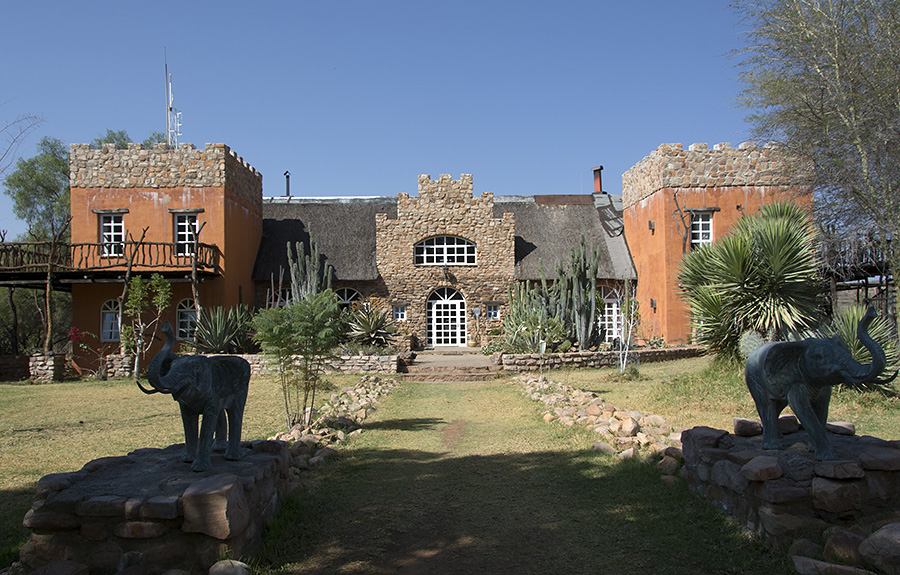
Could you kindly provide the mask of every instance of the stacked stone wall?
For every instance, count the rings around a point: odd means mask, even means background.
[[[829,438],[841,460],[816,462],[808,433],[800,431],[795,416],[781,417],[780,426],[785,434],[784,450],[762,450],[759,422],[736,420],[735,431],[741,431],[742,436],[703,426],[684,431],[682,437],[685,464],[682,474],[691,490],[706,498],[721,510],[736,517],[750,529],[782,541],[789,541],[795,537],[815,537],[831,526],[847,527],[860,526],[868,532],[880,527],[886,520],[896,520],[900,506],[900,443],[867,436],[855,436],[852,424],[845,423],[829,424]]]
[[[36,382],[42,382],[61,381],[65,374],[65,355],[61,354],[52,354],[48,355],[38,354],[29,357],[29,371],[31,379]]]
[[[151,189],[178,188],[224,187],[228,183],[229,189],[251,205],[261,210],[262,200],[262,175],[224,144],[207,144],[203,150],[196,149],[193,144],[181,144],[176,148],[168,148],[166,144],[159,143],[148,149],[139,144],[131,143],[126,150],[117,150],[113,144],[104,144],[101,149],[91,149],[90,144],[71,144],[70,149],[70,187],[75,188],[147,188]]]
[[[500,354],[499,361],[505,371],[516,372],[536,371],[543,369],[578,368],[591,368],[610,367],[618,365],[619,357],[619,351],[601,351],[599,352],[579,352],[547,354]],[[635,350],[629,352],[629,363],[647,363],[701,356],[705,353],[704,348],[693,346],[685,347],[661,349]]]
[[[460,291],[466,301],[467,340],[472,344],[477,343],[476,324],[472,311],[476,306],[484,310],[485,304],[506,305],[508,287],[515,279],[515,226],[513,213],[506,213],[500,218],[493,217],[493,194],[486,193],[474,198],[472,176],[464,173],[459,180],[452,180],[449,175],[441,175],[437,181],[426,175],[419,176],[417,198],[403,193],[398,195],[397,219],[388,219],[386,214],[376,214],[376,253],[378,269],[390,298],[389,305],[400,303],[407,305],[406,330],[424,344],[426,337],[426,298],[437,289],[447,287]],[[436,236],[456,236],[473,242],[476,246],[476,265],[415,265],[414,260],[414,244]]]
[[[699,188],[733,186],[793,186],[809,178],[799,172],[797,164],[786,158],[784,149],[773,145],[758,147],[756,143],[744,142],[737,149],[726,143],[718,143],[711,150],[706,143],[694,143],[685,151],[681,144],[662,144],[623,175],[623,201],[625,208],[664,188]]]
[[[192,473],[189,464],[180,460],[184,445],[174,445],[166,449],[141,449],[124,456],[103,458],[89,462],[78,472],[45,475],[38,483],[33,505],[22,524],[33,532],[30,539],[20,550],[20,560],[29,572],[61,559],[82,565],[85,570],[71,572],[114,573],[130,565],[141,565],[143,573],[154,575],[175,569],[202,573],[223,556],[249,556],[260,548],[264,526],[275,516],[289,487],[291,457],[286,443],[278,441],[242,442],[243,456],[239,461],[226,461],[220,452],[213,452],[211,471]]]

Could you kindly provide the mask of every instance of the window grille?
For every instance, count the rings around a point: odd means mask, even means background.
[[[476,265],[476,247],[474,243],[462,238],[451,236],[439,236],[417,243],[414,247],[414,264],[419,265]]]

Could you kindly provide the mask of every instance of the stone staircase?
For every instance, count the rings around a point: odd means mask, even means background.
[[[406,372],[398,374],[406,381],[433,383],[452,383],[486,381],[497,378],[502,370],[501,366],[492,364],[489,357],[482,355],[479,348],[450,348],[452,349],[430,350],[417,352],[417,356],[413,364],[406,367]]]

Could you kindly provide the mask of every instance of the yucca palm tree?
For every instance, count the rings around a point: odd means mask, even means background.
[[[786,339],[789,335],[815,326],[820,319],[822,286],[813,245],[814,231],[808,215],[799,207],[789,203],[777,202],[763,206],[757,214],[746,216],[737,222],[729,234],[710,245],[688,254],[682,263],[679,278],[682,294],[691,307],[692,320],[698,342],[707,346],[720,356],[731,359],[737,358],[740,336],[744,331],[754,330],[770,341]]]

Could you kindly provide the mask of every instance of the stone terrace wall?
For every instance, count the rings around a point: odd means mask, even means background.
[[[754,142],[746,142],[733,149],[729,143],[717,143],[711,151],[706,143],[694,143],[685,151],[681,144],[662,144],[623,175],[623,203],[626,208],[663,188],[685,188],[733,186],[788,186],[795,185],[804,178],[798,178],[797,166],[785,160],[785,151],[775,146],[758,147]]]
[[[604,351],[602,352],[577,352],[540,355],[542,354],[512,354],[504,353],[500,355],[500,363],[505,371],[516,372],[534,371],[542,369],[577,368],[593,368],[617,366],[619,353],[615,351]],[[635,350],[629,352],[629,364],[632,357],[639,363],[658,362],[704,355],[705,351],[702,347],[685,347],[662,349]]]
[[[327,373],[362,374],[392,374],[397,373],[398,355],[362,355],[353,356],[347,355],[328,362]],[[262,354],[247,354],[238,356],[245,359],[251,364],[251,376],[269,375],[277,373],[277,365],[273,364],[271,360]]]
[[[157,575],[174,568],[198,573],[204,572],[222,556],[230,553],[233,557],[249,556],[260,548],[264,526],[276,515],[288,490],[291,457],[286,443],[278,441],[242,442],[243,456],[239,461],[225,461],[221,453],[213,451],[212,470],[196,473],[181,458],[183,445],[173,445],[166,449],[139,449],[125,456],[101,458],[90,462],[77,472],[47,475],[38,482],[33,505],[22,524],[33,532],[21,549],[19,558],[29,572],[63,558],[84,566],[83,572],[98,574],[118,572],[126,565],[142,565],[144,574]]]
[[[100,150],[91,149],[90,144],[71,144],[70,149],[70,185],[74,188],[143,188],[224,187],[227,180],[230,189],[261,209],[262,197],[262,175],[224,144],[207,143],[203,150],[196,149],[193,144],[185,143],[172,150],[162,143],[154,144],[152,149],[145,149],[141,144],[131,143],[126,150],[117,150],[113,144],[104,144]]]
[[[784,450],[765,450],[761,449],[761,435],[749,436],[750,433],[762,433],[757,421],[755,431],[743,431],[748,437],[706,427],[699,427],[684,431],[682,437],[685,464],[682,474],[691,490],[706,498],[723,511],[736,517],[749,528],[775,538],[788,541],[794,537],[821,534],[828,526],[861,526],[867,532],[889,520],[897,520],[900,504],[900,443],[867,436],[854,436],[852,424],[829,424],[829,437],[841,461],[815,461],[807,432],[798,430],[800,425],[793,416],[784,416],[779,426],[785,434]]]

